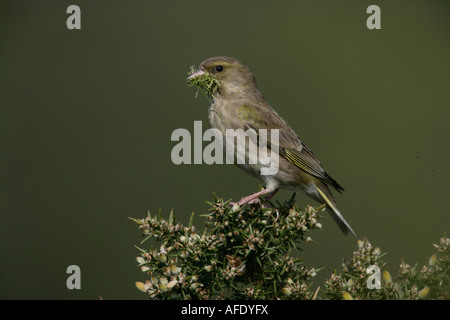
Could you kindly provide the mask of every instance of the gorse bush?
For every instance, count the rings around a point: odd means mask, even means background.
[[[389,271],[385,270],[380,273],[382,274],[379,289],[370,289],[367,283],[371,274],[366,271],[373,265],[377,266],[382,270],[386,264],[381,259],[383,255],[379,248],[373,248],[367,240],[362,241],[358,241],[358,249],[353,255],[351,261],[345,261],[339,269],[332,274],[330,278],[326,280],[325,284],[324,297],[328,299],[344,299],[348,300],[357,299],[411,300],[418,299],[450,299],[450,239],[444,236],[440,239],[440,243],[434,245],[438,252],[432,255],[427,263],[419,270],[417,266],[412,267],[402,261],[397,281],[394,281]]]
[[[177,222],[172,211],[167,220],[162,218],[161,213],[141,219],[131,219],[139,225],[144,237],[139,248],[140,255],[137,259],[140,269],[150,277],[143,282],[136,282],[137,288],[148,294],[151,299],[416,299],[424,298],[437,299],[448,299],[450,284],[450,239],[444,237],[436,247],[438,252],[431,257],[428,264],[419,270],[402,262],[398,279],[395,283],[389,272],[384,269],[385,263],[380,249],[371,245],[367,239],[359,240],[351,260],[345,262],[326,280],[322,290],[311,291],[312,281],[319,269],[307,267],[300,258],[295,258],[303,242],[313,242],[308,233],[314,229],[321,229],[318,213],[323,210],[323,206],[315,208],[309,206],[303,210],[298,209],[293,197],[284,203],[272,208],[260,203],[239,207],[214,196],[214,201],[209,203],[209,213],[205,215],[206,226],[200,234],[193,225],[193,214],[187,227]],[[378,287],[370,289],[368,283],[371,265],[379,267],[381,280]],[[152,242],[148,250],[141,247]]]

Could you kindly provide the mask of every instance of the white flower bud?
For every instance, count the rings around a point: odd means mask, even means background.
[[[173,280],[171,281],[167,284],[167,288],[170,290],[171,289],[178,283],[177,280]]]
[[[166,285],[161,283],[161,284],[158,285],[159,290],[162,292],[167,292],[168,290],[168,289]]]
[[[192,290],[196,290],[198,287],[203,286],[201,283],[192,283],[190,287]]]
[[[147,292],[149,288],[148,286],[141,282],[135,282],[135,284],[137,288],[138,289],[143,292]]]
[[[163,284],[167,284],[168,283],[168,279],[165,277],[160,277],[159,280],[159,282]]]
[[[425,287],[420,291],[418,297],[419,295],[419,298],[423,299],[428,295],[430,290],[429,287],[425,286],[427,287]]]
[[[161,252],[161,253],[158,254],[158,257],[161,262],[166,262],[167,260],[166,254]]]
[[[177,268],[176,265],[172,264],[171,264],[169,268],[170,268],[170,272],[175,275],[176,274],[178,274],[181,270],[181,268]]]
[[[281,290],[283,294],[287,296],[291,295],[291,292],[290,288],[284,287],[285,288],[281,288],[283,289]]]
[[[429,265],[431,266],[434,266],[437,262],[437,256],[438,255],[434,254],[430,257],[429,261]]]
[[[354,300],[353,298],[348,292],[344,291],[345,292],[342,292],[343,299],[346,300]]]
[[[150,270],[150,268],[146,266],[141,266],[141,268],[140,268],[142,272],[146,272]]]
[[[142,257],[136,257],[136,261],[140,264],[141,264],[145,263],[145,259]]]
[[[211,272],[214,268],[213,266],[209,265],[205,266],[204,268],[207,272]]]

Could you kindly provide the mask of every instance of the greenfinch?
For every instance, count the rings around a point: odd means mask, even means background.
[[[339,192],[345,191],[332,177],[328,175],[317,158],[309,148],[305,145],[294,131],[266,101],[258,88],[255,77],[248,67],[234,58],[220,56],[204,60],[197,69],[186,79],[190,82],[206,76],[213,78],[214,82],[202,81],[196,81],[201,85],[209,86],[206,91],[210,96],[210,103],[208,119],[211,128],[218,129],[225,138],[227,129],[241,129],[245,131],[252,128],[258,134],[260,129],[272,130],[278,128],[278,147],[279,159],[277,172],[273,175],[261,174],[262,163],[257,162],[256,164],[242,163],[237,165],[251,175],[260,178],[265,187],[263,190],[249,196],[244,197],[238,202],[239,206],[257,201],[265,194],[269,200],[280,188],[297,191],[302,191],[319,203],[326,204],[327,210],[342,231],[346,235],[350,232],[356,237],[355,233],[339,210],[329,187],[332,187]],[[245,159],[249,159],[249,148],[245,148]],[[267,145],[270,149],[270,138]],[[211,90],[213,84],[217,85]]]

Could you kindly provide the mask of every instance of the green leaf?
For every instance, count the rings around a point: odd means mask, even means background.
[[[136,219],[129,217],[127,218],[129,219],[140,225],[144,224],[145,222],[142,221],[142,219]]]
[[[146,236],[140,243],[141,244],[145,243],[146,241],[154,237],[154,235],[152,234],[150,234]]]
[[[147,251],[146,250],[139,247],[135,245],[136,250],[137,249],[142,253],[147,253]]]
[[[190,230],[193,224],[194,216],[194,212],[192,212],[189,222],[188,227]]]
[[[172,225],[174,221],[173,212],[173,208],[170,212],[169,218],[168,220],[168,224],[171,225]]]

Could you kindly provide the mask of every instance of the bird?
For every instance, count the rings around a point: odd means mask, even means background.
[[[308,196],[321,204],[325,204],[327,210],[342,232],[346,235],[350,233],[357,238],[356,234],[339,210],[331,192],[330,187],[341,193],[345,191],[343,187],[326,172],[318,159],[282,117],[271,106],[266,100],[259,89],[254,75],[250,69],[237,59],[224,56],[219,56],[203,60],[197,69],[193,69],[187,81],[191,83],[195,81],[205,86],[206,82],[197,81],[202,77],[208,76],[218,84],[212,91],[210,82],[207,92],[210,99],[208,113],[208,120],[210,127],[219,130],[225,138],[227,129],[240,129],[244,130],[253,129],[257,134],[262,129],[270,130],[278,129],[278,148],[279,158],[278,171],[272,175],[261,175],[263,164],[259,162],[252,164],[246,163],[236,164],[249,174],[261,180],[264,186],[261,191],[242,198],[237,204],[241,206],[259,201],[260,197],[267,195],[266,201],[270,200],[279,189],[284,189],[304,192]],[[245,160],[249,158],[249,148],[245,148]],[[271,142],[269,138],[266,146],[271,147]],[[236,151],[233,156],[237,156]]]

